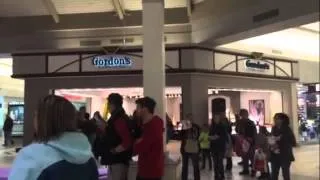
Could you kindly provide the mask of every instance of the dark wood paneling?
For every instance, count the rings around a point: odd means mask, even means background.
[[[66,77],[70,76],[74,77],[79,76],[79,77],[84,76],[107,76],[128,75],[133,75],[142,74],[142,70],[133,70],[129,71],[115,71],[85,72],[63,72],[59,73],[39,74],[15,74],[11,76],[14,78],[34,78],[53,77],[51,78],[58,77]],[[286,77],[275,77],[271,75],[252,74],[250,73],[241,73],[233,72],[219,71],[203,69],[168,69],[167,68],[166,73],[170,73],[174,74],[177,73],[179,74],[184,73],[188,74],[189,73],[194,73],[211,74],[224,75],[245,77],[258,78],[273,79],[298,81],[299,79],[298,78]]]

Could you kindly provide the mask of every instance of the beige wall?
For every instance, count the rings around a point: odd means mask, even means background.
[[[241,108],[248,109],[249,111],[249,101],[252,100],[264,100],[265,106],[265,124],[273,124],[273,117],[275,113],[282,112],[282,97],[280,92],[241,92]]]
[[[300,82],[303,83],[313,83],[320,82],[320,74],[319,70],[320,66],[320,61],[316,62],[310,61],[299,61],[299,66]]]

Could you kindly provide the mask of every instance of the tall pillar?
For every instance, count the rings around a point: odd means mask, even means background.
[[[289,115],[291,121],[290,122],[290,127],[291,127],[294,134],[297,139],[299,138],[299,134],[298,130],[299,126],[298,119],[298,114],[297,109],[298,111],[297,98],[297,88],[295,83],[290,83],[292,84],[289,84],[285,91],[283,93],[283,112]]]
[[[142,5],[143,3],[143,77],[144,95],[154,98],[157,103],[156,114],[163,118],[165,121],[165,112],[166,108],[165,97],[165,59],[164,36],[164,0],[143,0]]]
[[[291,89],[291,117],[292,121],[291,123],[294,134],[297,140],[298,138],[299,140],[299,132],[298,113],[298,102],[297,91],[297,87],[296,83],[292,83],[290,87]]]
[[[184,117],[182,119],[189,113],[191,113],[193,117],[193,122],[197,124],[201,127],[203,124],[208,123],[208,87],[206,83],[202,81],[201,82],[201,78],[199,78],[191,76],[189,81],[188,83],[184,83],[182,87],[182,95],[183,113]]]
[[[23,141],[23,145],[25,146],[29,144],[33,141],[34,135],[34,121],[33,123],[35,112],[37,109],[38,103],[40,98],[42,98],[50,93],[49,89],[39,86],[39,84],[35,81],[31,79],[27,79],[25,80],[24,105],[24,126],[23,131],[24,129]]]

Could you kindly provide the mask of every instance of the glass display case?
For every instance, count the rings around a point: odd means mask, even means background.
[[[8,105],[8,112],[9,116],[13,119],[13,125],[12,136],[23,136],[24,117],[24,103],[22,102],[10,102]]]

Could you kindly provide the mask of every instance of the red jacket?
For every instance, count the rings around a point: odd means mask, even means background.
[[[163,135],[163,120],[156,116],[155,115],[151,121],[143,125],[143,129],[142,140],[134,145],[134,153],[139,156],[138,161],[138,176],[142,178],[162,178],[164,171],[164,158]]]

